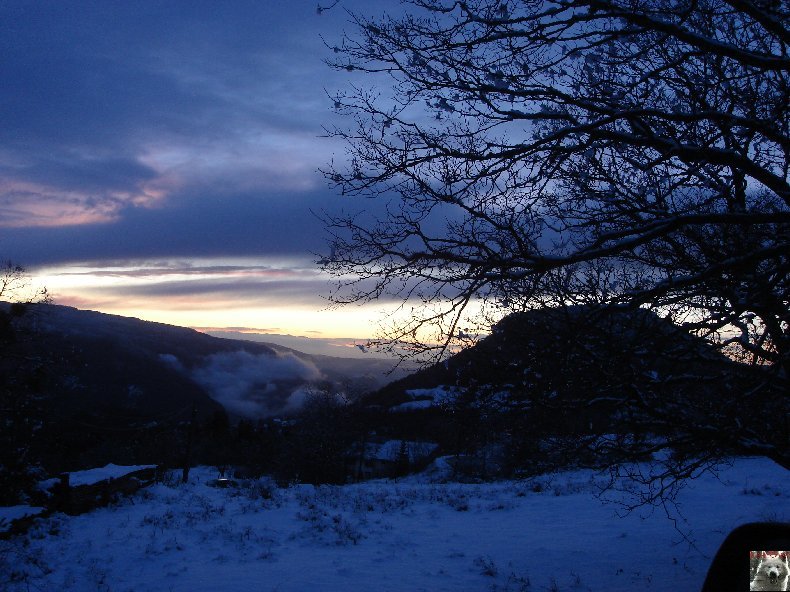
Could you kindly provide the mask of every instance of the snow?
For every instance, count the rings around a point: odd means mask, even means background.
[[[421,400],[410,401],[394,406],[390,408],[391,411],[396,412],[416,410],[429,408],[434,405],[434,401],[431,399],[419,399]]]
[[[121,466],[110,463],[104,467],[73,472],[69,473],[69,483],[72,487],[95,484],[106,480],[119,478],[134,472],[146,469],[154,469],[157,465],[141,465]]]
[[[747,458],[723,467],[718,476],[706,475],[689,483],[680,493],[677,508],[644,508],[623,516],[617,503],[604,503],[594,494],[605,477],[588,470],[567,471],[526,480],[478,484],[435,483],[423,474],[398,481],[379,481],[343,486],[277,488],[268,480],[240,482],[240,487],[223,489],[207,486],[217,472],[206,468],[192,469],[190,484],[155,484],[118,505],[71,517],[57,514],[41,520],[30,532],[0,543],[0,587],[9,592],[25,590],[199,591],[244,590],[291,592],[310,590],[444,591],[595,590],[699,590],[713,554],[730,529],[749,520],[789,520],[790,479],[787,471],[765,458]]]
[[[36,489],[41,492],[47,493],[48,494],[53,487],[60,483],[60,478],[50,478],[45,480],[39,481],[36,485]]]
[[[404,393],[413,400],[413,404],[428,406],[432,404],[439,405],[446,402],[452,402],[464,391],[463,387],[440,385],[433,388],[408,389]],[[397,406],[399,409],[407,409],[408,402]],[[420,408],[415,406],[414,408]]]
[[[44,511],[44,508],[38,507],[33,507],[26,505],[15,505],[17,506],[4,507],[0,507],[0,532],[4,532],[9,529],[13,521],[29,516],[36,515]]]
[[[396,461],[403,451],[408,455],[409,462],[413,463],[421,459],[429,456],[439,445],[429,442],[408,441],[396,440],[389,440],[380,444],[371,443],[366,446],[365,453],[365,458],[387,461]]]

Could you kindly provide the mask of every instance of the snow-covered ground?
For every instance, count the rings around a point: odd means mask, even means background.
[[[0,507],[0,532],[5,532],[10,527],[12,522],[19,519],[39,514],[43,512],[45,508],[39,507],[32,507],[28,505],[17,505],[13,506]]]
[[[474,485],[429,483],[425,477],[334,487],[296,486],[279,490],[265,480],[241,483],[239,488],[214,488],[207,484],[218,475],[210,469],[193,469],[191,484],[154,485],[119,505],[75,517],[55,515],[43,520],[26,535],[0,542],[0,590],[151,591],[410,591],[470,591],[699,590],[712,556],[728,531],[740,523],[757,520],[790,520],[790,478],[788,472],[766,459],[737,459],[716,477],[706,475],[690,483],[679,496],[680,532],[662,509],[643,509],[618,518],[618,507],[594,497],[599,477],[589,471],[570,471],[526,481]]]
[[[69,484],[73,487],[84,485],[92,485],[107,480],[119,478],[134,472],[149,469],[155,469],[157,465],[143,465],[121,466],[110,463],[103,467],[93,469],[71,472],[69,475]]]

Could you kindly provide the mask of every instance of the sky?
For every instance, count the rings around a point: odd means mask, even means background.
[[[335,43],[351,27],[346,9],[375,14],[398,3],[345,0],[330,10],[318,11],[315,1],[241,0],[220,3],[199,0],[156,2],[11,0],[0,4],[0,259],[26,266],[36,285],[47,286],[56,303],[186,326],[334,338],[364,339],[372,335],[376,320],[395,303],[329,310],[325,299],[333,286],[314,264],[326,250],[326,234],[315,212],[352,207],[330,189],[317,169],[343,156],[343,147],[322,136],[322,126],[338,123],[328,95],[351,81],[322,62],[331,53],[323,42]]]

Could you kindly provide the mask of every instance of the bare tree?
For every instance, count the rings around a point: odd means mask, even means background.
[[[0,503],[16,503],[24,490],[32,485],[35,479],[38,462],[33,444],[44,423],[38,398],[44,387],[46,360],[32,354],[27,346],[32,340],[32,333],[23,325],[22,320],[26,312],[25,304],[50,301],[45,288],[32,289],[30,277],[22,266],[6,261],[0,265]]]
[[[27,271],[24,267],[9,260],[0,263],[0,301],[5,301],[16,304],[21,304],[37,302],[48,302],[50,299],[46,287],[35,288],[31,286],[31,279]]]
[[[383,341],[440,357],[466,337],[464,314],[483,308],[497,315],[547,304],[603,302],[647,305],[757,365],[771,366],[779,377],[790,371],[790,183],[790,122],[790,8],[780,0],[553,0],[489,1],[412,0],[407,14],[374,19],[351,15],[357,29],[336,47],[335,69],[362,73],[371,84],[333,95],[336,110],[351,117],[356,124],[327,131],[347,141],[348,159],[326,171],[327,178],[347,195],[371,197],[388,204],[368,212],[327,217],[333,252],[320,263],[339,278],[338,303],[374,300],[388,294],[413,307],[406,319],[383,330]]]
[[[287,481],[294,480],[311,483],[341,483],[345,481],[347,474],[346,462],[350,447],[359,437],[359,425],[355,425],[353,414],[344,397],[324,385],[311,391],[303,407],[293,420],[294,425],[288,428],[279,455],[276,472],[280,478]]]

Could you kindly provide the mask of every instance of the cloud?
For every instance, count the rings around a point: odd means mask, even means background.
[[[332,140],[320,137],[336,118],[326,93],[348,81],[321,61],[330,54],[321,37],[338,39],[348,18],[343,9],[316,15],[314,4],[242,0],[221,4],[180,0],[164,3],[139,3],[108,0],[97,3],[12,0],[0,3],[0,77],[0,228],[0,255],[27,265],[106,258],[249,255],[324,252],[323,226],[310,211],[336,210],[339,197],[327,189],[317,169],[342,151]],[[364,7],[364,11],[393,10],[390,2],[347,1],[344,8]]]
[[[302,260],[300,276],[238,275],[231,269],[204,274],[193,269],[187,277],[150,270],[128,272],[147,282],[129,285],[119,270],[92,276],[97,280],[70,291],[47,281],[59,302],[139,316],[157,308],[157,320],[176,321],[160,309],[173,306],[166,312],[217,307],[240,316],[239,308],[259,304],[301,307],[287,320],[314,328],[320,323],[302,319],[305,308],[322,309],[329,287],[322,277],[305,270],[314,253],[328,252],[323,224],[311,211],[337,211],[349,202],[327,189],[317,169],[333,158],[342,162],[342,150],[329,139],[320,137],[338,118],[326,93],[346,84],[349,76],[332,71],[321,61],[330,54],[320,36],[333,43],[340,37],[349,15],[339,8],[317,16],[314,4],[240,0],[225,4],[182,0],[164,3],[139,3],[116,0],[81,2],[7,0],[0,3],[0,231],[0,258],[9,258],[31,269],[77,262],[116,261],[222,259],[241,257],[269,260],[286,257]],[[371,11],[396,10],[390,1],[343,0],[343,8]],[[279,311],[259,321],[267,326],[286,326]],[[385,207],[376,200],[361,200],[353,209]],[[185,323],[215,323],[207,319],[196,321],[172,315]],[[250,314],[233,324],[249,322]]]
[[[138,316],[148,310],[162,310],[225,311],[226,316],[232,310],[241,319],[239,311],[243,308],[254,319],[263,308],[277,309],[285,307],[315,312],[325,308],[328,303],[320,296],[330,291],[329,279],[308,260],[288,258],[270,259],[241,258],[217,259],[210,258],[201,260],[122,260],[49,266],[31,269],[37,282],[46,286],[57,303]],[[268,326],[278,326],[286,318],[281,313],[279,321],[269,315]],[[177,322],[172,318],[168,322]]]
[[[274,281],[263,278],[259,280],[242,281],[238,280],[206,279],[193,281],[161,282],[116,288],[95,289],[93,293],[109,295],[115,294],[124,295],[129,298],[153,298],[160,302],[164,302],[169,298],[183,299],[188,296],[196,301],[207,298],[215,301],[222,300],[223,295],[232,295],[236,301],[254,301],[260,304],[267,301],[279,302],[290,301],[290,305],[301,304],[316,304],[316,296],[320,290],[326,288],[326,280],[316,280],[307,282],[298,279],[293,281]]]
[[[332,201],[332,195],[327,191],[294,194],[270,193],[214,194],[209,187],[205,193],[169,197],[167,202],[152,208],[134,207],[124,208],[113,213],[114,221],[72,226],[26,227],[20,224],[0,232],[0,254],[29,266],[70,261],[87,261],[101,259],[145,259],[181,257],[293,255],[309,258],[313,252],[326,251],[325,236],[321,222],[310,212]]]
[[[174,218],[184,218],[187,233],[178,246],[201,253],[215,245],[195,240],[211,220],[239,225],[253,219],[265,234],[268,218],[309,217],[305,200],[284,199],[284,195],[312,191],[323,183],[314,170],[328,159],[331,143],[317,139],[329,113],[323,87],[333,74],[321,61],[322,45],[318,32],[332,21],[316,18],[313,6],[240,0],[223,6],[182,1],[156,5],[111,1],[99,3],[3,2],[0,7],[0,85],[3,89],[0,120],[0,226],[20,228],[89,225],[84,241],[49,243],[49,251],[71,254],[71,244],[80,255],[101,247],[117,251],[129,239],[128,251],[141,246],[134,238],[144,238],[143,223],[169,231],[145,237],[156,243],[182,228]],[[0,248],[26,254],[25,241],[12,234]],[[219,209],[235,208],[242,214],[237,218],[216,215]],[[221,240],[238,249],[254,248],[255,243]],[[173,241],[163,240],[163,248],[174,247]],[[42,261],[44,253],[31,254]]]
[[[198,331],[218,337],[230,339],[240,339],[269,344],[274,344],[294,349],[306,354],[319,355],[343,358],[372,359],[370,358],[392,359],[391,355],[373,348],[369,349],[358,347],[367,343],[364,338],[344,337],[335,337],[329,338],[321,337],[321,331],[304,331],[304,335],[283,334],[283,330],[278,328],[226,327],[192,327]],[[370,331],[370,322],[365,328]],[[347,331],[355,330],[348,326]]]
[[[320,81],[332,75],[320,61],[322,44],[317,32],[330,23],[310,17],[313,6],[239,0],[225,5],[182,1],[156,5],[113,1],[67,4],[56,2],[4,2],[0,8],[2,26],[3,76],[15,84],[4,86],[3,112],[16,116],[14,120],[4,120],[5,136],[20,139],[56,139],[68,145],[117,147],[152,136],[185,136],[200,131],[202,137],[220,139],[223,133],[253,119],[301,129],[316,118],[313,101],[322,95]],[[304,106],[310,117],[295,118],[291,114]]]
[[[183,365],[177,357],[171,354],[160,354],[159,357],[161,361],[175,370],[182,373],[186,373],[187,371]]]
[[[202,366],[192,369],[189,374],[194,381],[205,388],[210,395],[232,413],[253,418],[265,417],[299,410],[308,390],[304,384],[322,379],[321,373],[315,365],[290,353],[275,355],[255,355],[245,351],[237,351],[210,355]]]

